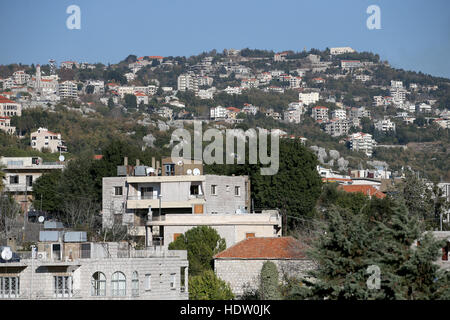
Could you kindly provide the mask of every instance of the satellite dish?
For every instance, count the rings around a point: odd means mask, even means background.
[[[187,175],[192,175],[192,170],[190,169],[187,170]]]
[[[11,259],[12,257],[12,252],[10,248],[8,247],[4,247],[2,250],[0,255],[3,260],[7,261]]]
[[[176,163],[180,166],[183,165],[183,161],[181,160],[180,160]]]
[[[197,168],[196,167],[193,171],[194,176],[196,176],[200,175],[200,170]]]
[[[45,217],[43,216],[39,216],[38,218],[38,222],[41,223],[43,223],[45,219]]]
[[[65,157],[62,155],[59,156],[59,161],[62,162],[65,160]]]

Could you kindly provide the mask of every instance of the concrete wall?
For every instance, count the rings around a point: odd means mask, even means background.
[[[226,282],[229,283],[233,292],[237,296],[244,294],[244,288],[257,289],[259,285],[259,277],[262,266],[268,260],[262,259],[215,259],[214,264],[215,272],[217,276]],[[277,266],[279,272],[280,282],[282,279],[283,272],[293,276],[299,276],[306,275],[306,271],[314,268],[315,267],[314,263],[310,260],[305,259],[301,260],[272,260]]]
[[[188,299],[187,279],[188,269],[188,262],[185,254],[178,257],[130,258],[90,259],[83,259],[72,262],[63,263],[47,263],[34,259],[22,260],[19,264],[24,265],[19,267],[12,267],[13,264],[0,264],[0,276],[20,276],[20,294],[19,299],[57,299],[54,295],[54,276],[72,276],[73,282],[73,294],[72,299],[91,299],[126,300],[130,299],[143,300],[175,299],[180,300]],[[91,296],[91,276],[98,271],[103,272],[106,277],[106,296],[100,297]],[[124,273],[126,278],[126,295],[120,297],[112,296],[112,274],[117,271]],[[139,292],[138,296],[132,296],[132,275],[134,271],[138,271]],[[185,279],[185,291],[180,288],[181,267],[186,268]],[[151,290],[145,290],[145,274],[151,274]],[[175,287],[170,289],[170,282],[173,274],[175,274]]]
[[[206,209],[208,213],[216,212],[218,214],[226,214],[235,213],[236,209],[248,206],[248,201],[249,195],[246,188],[246,181],[248,181],[248,176],[230,176],[206,175],[205,186]],[[217,185],[217,195],[213,195],[211,192],[211,185]],[[235,196],[235,187],[240,186],[240,196]],[[227,192],[227,186],[229,186],[229,190]]]
[[[102,191],[102,222],[104,227],[112,225],[114,212],[116,214],[122,214],[126,212],[122,205],[126,202],[127,193],[126,186],[126,177],[105,177],[102,182],[103,186]],[[115,196],[115,187],[122,187],[123,192],[121,196]]]

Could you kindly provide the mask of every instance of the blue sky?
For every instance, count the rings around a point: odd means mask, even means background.
[[[0,1],[0,27],[3,37],[0,53],[0,64],[19,63],[47,63],[49,58],[54,58],[58,62],[69,60],[92,62],[117,63],[130,54],[143,55],[188,56],[215,49],[221,51],[225,48],[241,49],[246,47],[279,51],[291,49],[298,51],[313,48],[323,49],[335,46],[350,46],[359,51],[371,51],[379,54],[383,60],[388,60],[392,66],[450,78],[449,54],[450,50],[450,1],[444,0],[394,0],[279,0],[275,1],[255,0],[228,0],[224,1],[208,0],[69,0],[22,0],[4,1]],[[374,4],[381,8],[381,30],[370,30],[366,27],[367,7]],[[73,4],[81,8],[81,30],[69,30],[66,26],[67,15],[66,8]]]

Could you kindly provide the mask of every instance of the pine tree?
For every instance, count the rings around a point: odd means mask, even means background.
[[[274,263],[270,261],[266,261],[263,265],[260,274],[260,281],[258,293],[259,293],[259,298],[263,300],[281,300],[281,295],[279,289],[279,275],[277,267]]]

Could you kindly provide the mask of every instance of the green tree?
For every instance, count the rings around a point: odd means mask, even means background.
[[[37,179],[33,184],[33,208],[42,208],[43,211],[54,213],[54,212],[58,212],[61,208],[61,196],[58,188],[60,184],[62,174],[60,170],[54,170],[50,172],[45,174],[44,174]]]
[[[189,277],[189,300],[230,300],[234,298],[234,296],[229,285],[224,281],[217,277],[213,270],[205,270],[202,274],[195,276]]]
[[[279,288],[279,275],[277,267],[272,261],[266,261],[263,265],[260,273],[259,294],[259,298],[262,300],[280,300],[281,296]]]
[[[124,98],[125,100],[125,104],[127,108],[136,108],[137,106],[137,100],[135,95],[131,94],[126,94]]]
[[[213,256],[226,249],[226,245],[225,240],[219,235],[215,229],[207,226],[199,226],[189,230],[184,234],[180,235],[175,241],[169,244],[169,250],[187,250],[188,256],[190,274],[193,276],[199,275],[205,271],[213,269]]]
[[[424,228],[418,215],[408,212],[407,206],[401,201],[396,201],[390,207],[387,213],[370,214],[364,213],[355,214],[348,210],[335,206],[326,213],[326,222],[313,244],[313,248],[308,254],[318,265],[317,269],[310,272],[310,276],[315,279],[302,279],[307,288],[293,289],[292,293],[312,299],[419,299],[440,299],[448,294],[448,273],[440,271],[435,262],[440,253],[440,248],[444,245],[439,241],[435,240],[430,234],[423,234]],[[371,289],[368,285],[369,276],[368,271],[369,266],[379,267],[380,273],[380,279],[379,288]],[[416,239],[421,244],[415,248],[414,244]],[[381,210],[383,206],[377,206]]]

